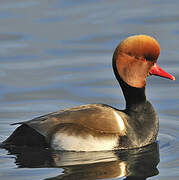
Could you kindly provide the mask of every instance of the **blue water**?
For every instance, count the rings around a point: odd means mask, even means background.
[[[177,78],[175,82],[155,77],[148,78],[147,85],[147,96],[157,110],[160,120],[160,129],[158,138],[159,152],[155,149],[144,149],[139,152],[132,152],[128,158],[124,153],[122,160],[118,155],[112,153],[86,154],[53,152],[46,150],[37,150],[19,149],[8,151],[0,148],[0,179],[4,180],[49,179],[53,180],[62,179],[124,179],[126,169],[132,173],[143,174],[138,172],[140,168],[134,162],[141,162],[144,168],[142,172],[148,174],[148,179],[167,180],[179,180],[179,124],[178,120],[179,114],[179,35],[179,1],[175,0],[168,1],[164,0],[139,1],[97,0],[86,1],[78,0],[50,0],[29,1],[7,0],[1,2],[0,9],[0,141],[6,139],[16,127],[8,124],[31,119],[43,114],[78,105],[93,103],[104,103],[119,108],[124,108],[124,99],[119,86],[114,77],[111,64],[112,55],[115,48],[120,41],[128,36],[136,34],[147,34],[155,37],[161,45],[161,53],[158,64]],[[143,160],[148,159],[148,164],[152,163],[156,166],[150,169]],[[151,153],[159,156],[152,160]],[[143,171],[148,169],[148,172]]]

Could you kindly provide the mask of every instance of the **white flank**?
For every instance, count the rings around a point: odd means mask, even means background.
[[[56,150],[76,151],[101,151],[114,150],[116,146],[117,148],[118,143],[118,139],[116,136],[106,137],[95,137],[89,134],[87,137],[77,136],[70,136],[64,133],[56,133],[52,139],[52,141],[51,146]]]
[[[123,120],[118,113],[114,111],[114,114],[117,120],[118,124],[119,127],[121,131],[124,131],[125,129],[125,125]]]

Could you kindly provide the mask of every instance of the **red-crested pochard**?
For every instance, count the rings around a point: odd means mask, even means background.
[[[62,110],[35,118],[29,121],[22,122],[14,124],[22,124],[0,145],[5,147],[13,145],[16,146],[28,146],[51,147],[57,150],[76,151],[98,151],[135,148],[145,146],[152,143],[156,140],[158,132],[158,117],[156,112],[151,103],[146,98],[145,92],[146,76],[155,75],[175,80],[174,76],[167,73],[156,64],[160,51],[160,47],[157,41],[152,37],[145,35],[136,35],[127,38],[118,45],[113,55],[113,61],[112,61],[114,73],[122,89],[126,102],[126,110],[119,110],[108,105],[104,104],[90,104]]]

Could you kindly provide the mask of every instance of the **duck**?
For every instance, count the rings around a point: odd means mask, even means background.
[[[112,65],[115,76],[120,85],[125,99],[126,105],[124,110],[120,110],[107,104],[90,104],[69,108],[37,117],[31,120],[12,124],[13,125],[20,125],[14,131],[6,140],[2,142],[1,147],[25,146],[36,147],[50,148],[63,151],[104,151],[139,148],[146,146],[155,142],[157,138],[159,126],[159,119],[156,111],[151,103],[147,100],[145,92],[146,78],[152,75],[163,77],[168,79],[175,80],[175,77],[163,70],[157,63],[160,52],[160,46],[156,39],[148,35],[142,34],[130,36],[119,43],[114,52],[112,60]]]

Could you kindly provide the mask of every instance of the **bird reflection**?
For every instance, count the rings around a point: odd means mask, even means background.
[[[55,177],[52,177],[44,180],[61,180],[59,179],[68,180],[89,180],[100,179],[117,178],[122,177],[126,180],[144,180],[149,177],[154,176],[158,174],[157,166],[159,162],[159,150],[157,142],[150,145],[142,148],[130,150],[114,151],[92,152],[69,152],[55,151],[50,149],[24,148],[17,148],[13,147],[8,149],[9,154],[12,154],[16,156],[16,165],[20,168],[33,168],[56,167],[63,168],[64,172]]]

